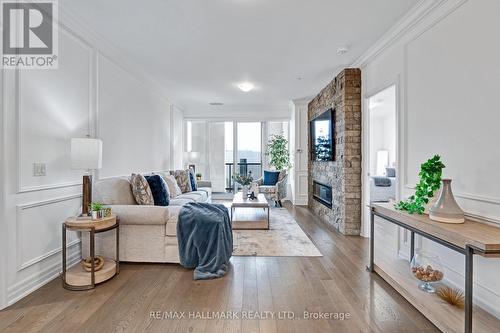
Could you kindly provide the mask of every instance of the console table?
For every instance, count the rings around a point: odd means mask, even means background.
[[[475,254],[485,257],[500,258],[500,228],[484,223],[467,220],[462,224],[447,224],[430,220],[428,215],[409,214],[395,209],[392,203],[371,204],[370,261],[367,269],[371,272],[376,272],[441,330],[445,332],[458,332],[463,331],[467,333],[473,332],[473,258]],[[415,238],[415,233],[455,251],[465,255],[465,311],[460,310],[442,302],[437,296],[423,293],[415,285],[416,280],[411,276],[408,263],[402,264],[400,260],[381,258],[379,263],[374,263],[375,237],[375,216],[381,217],[381,221],[392,223],[410,231],[410,258],[414,256]],[[500,321],[480,308],[476,308],[477,312],[474,321],[474,332],[487,332],[500,331]]]

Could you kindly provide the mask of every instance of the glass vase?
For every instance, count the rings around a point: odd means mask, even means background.
[[[431,254],[427,252],[423,251],[417,251],[412,260],[410,266],[411,273],[416,279],[420,281],[419,288],[423,291],[430,293],[434,293],[437,289],[432,285],[442,280],[444,276],[443,267],[439,256]]]

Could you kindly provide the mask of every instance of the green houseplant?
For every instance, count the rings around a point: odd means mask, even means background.
[[[395,204],[395,208],[397,209],[406,211],[411,214],[416,213],[423,214],[425,210],[425,206],[434,195],[436,191],[440,188],[441,183],[442,171],[445,166],[442,162],[440,155],[435,155],[420,166],[419,181],[416,187],[415,194],[411,196],[406,200],[401,201]]]
[[[291,168],[290,158],[290,154],[288,148],[288,140],[281,134],[273,134],[270,138],[267,145],[267,150],[266,154],[270,156],[269,165],[273,167],[277,170],[283,170]]]
[[[91,205],[92,219],[99,219],[103,218],[103,209],[104,207],[102,203],[96,202],[92,202]]]

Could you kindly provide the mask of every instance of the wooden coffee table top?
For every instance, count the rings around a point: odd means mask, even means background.
[[[242,195],[242,192],[239,192],[234,195],[233,201],[231,206],[233,207],[262,208],[269,208],[269,204],[267,200],[264,195],[263,193],[258,194],[257,198],[253,200],[249,199],[244,199]]]

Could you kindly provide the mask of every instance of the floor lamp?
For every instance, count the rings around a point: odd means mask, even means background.
[[[89,215],[89,206],[92,201],[92,170],[100,169],[102,166],[102,140],[88,137],[86,138],[71,138],[71,168],[77,170],[85,170],[85,174],[83,176],[82,216],[86,216]]]

